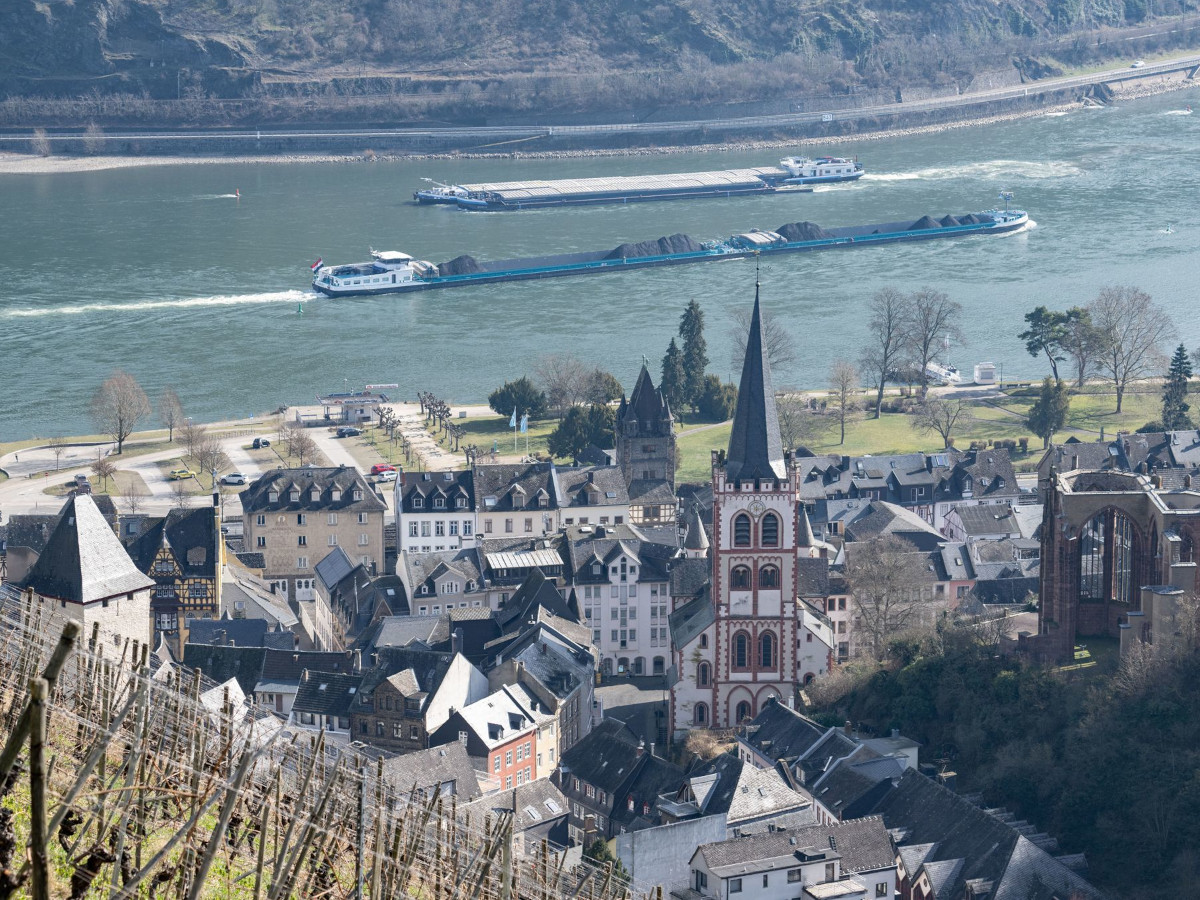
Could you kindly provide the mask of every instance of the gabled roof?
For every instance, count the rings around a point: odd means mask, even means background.
[[[669,481],[658,479],[632,479],[628,485],[628,493],[630,505],[646,506],[650,505],[669,506],[675,505],[678,501]]]
[[[426,597],[432,597],[437,594],[435,582],[447,575],[454,575],[461,583],[463,593],[467,593],[467,584],[473,584],[475,590],[482,587],[483,579],[479,559],[479,551],[472,547],[454,550],[425,553],[406,552],[402,554],[398,569],[411,602],[417,599],[423,586],[427,590]]]
[[[386,783],[401,797],[408,797],[414,789],[429,795],[436,789],[448,784],[453,786],[445,789],[454,795],[468,801],[478,798],[481,794],[478,779],[465,746],[457,742],[447,744],[386,759],[383,763],[383,776]]]
[[[82,604],[91,603],[153,587],[153,580],[137,569],[90,495],[75,495],[68,499],[44,548],[22,585],[42,596]]]
[[[573,508],[595,506],[628,506],[630,501],[629,493],[620,466],[555,468],[559,508]]]
[[[388,506],[356,469],[348,467],[277,469],[265,473],[239,494],[244,512],[275,511],[321,511],[384,512]],[[298,491],[298,499],[293,501],[290,496],[293,487]],[[318,500],[311,499],[314,486],[319,493]],[[339,491],[339,500],[333,500],[333,490]],[[360,492],[361,499],[354,500],[355,490]],[[277,493],[277,498],[272,502],[271,493]]]
[[[347,717],[364,676],[355,674],[339,674],[307,671],[301,680],[293,706],[293,712],[318,714],[328,716]]]
[[[682,650],[688,646],[715,621],[715,610],[710,593],[706,588],[702,594],[674,611],[668,616],[672,645],[677,649]]]
[[[507,632],[516,628],[520,624],[538,621],[539,610],[544,610],[555,616],[582,625],[583,619],[577,608],[573,610],[554,583],[546,578],[540,569],[534,568],[515,593],[498,612],[497,617],[502,629]]]
[[[828,596],[830,589],[830,580],[829,576],[830,560],[823,558],[801,558],[797,560],[798,570],[798,594],[803,597],[822,598]]]
[[[143,519],[141,533],[127,545],[128,553],[142,572],[151,573],[154,561],[165,541],[177,563],[183,578],[215,577],[217,572],[217,526],[214,507],[210,506],[171,510],[166,516]]]
[[[748,725],[743,741],[766,757],[777,760],[796,760],[816,745],[829,730],[782,703],[772,700],[763,705],[758,714]]]
[[[478,824],[482,824],[485,816],[508,812],[514,813],[514,829],[519,832],[534,831],[540,833],[556,827],[566,836],[566,821],[570,807],[569,801],[549,779],[540,778],[510,790],[501,791],[467,804],[462,804],[457,808],[460,816],[469,815]]]
[[[784,868],[797,865],[803,852],[822,853],[829,859],[840,858],[842,871],[848,874],[877,871],[894,866],[894,852],[891,838],[880,817],[873,816],[831,825],[814,825],[801,828],[768,832],[702,845],[696,851],[704,860],[708,869],[720,875],[735,874],[741,869],[750,872],[762,871],[767,868]]]
[[[737,405],[731,431],[726,459],[726,477],[730,481],[761,479],[784,480],[787,476],[769,363],[763,347],[759,290],[757,284],[738,395]]]
[[[744,762],[732,753],[724,753],[706,761],[698,761],[688,770],[687,779],[701,815],[726,814],[727,827],[733,828],[738,825],[811,808],[810,799],[787,785],[777,770],[773,768],[760,769]]]
[[[414,473],[402,472],[400,476],[401,513],[423,513],[457,511],[475,511],[474,471],[464,470]],[[440,508],[434,506],[434,499],[439,496],[444,497],[444,506]],[[457,499],[461,497],[465,499],[466,507],[458,508]],[[413,502],[417,498],[421,498],[422,502],[420,508]]]
[[[673,598],[695,598],[711,583],[711,561],[706,558],[679,558],[672,560],[670,568],[670,593]]]
[[[567,528],[563,549],[567,557],[573,583],[607,583],[609,579],[608,567],[621,555],[628,557],[640,568],[634,579],[640,583],[667,580],[671,559],[677,552],[677,546],[661,544],[646,540],[642,532],[633,526],[623,524],[611,526],[571,526]],[[599,564],[600,572],[592,571]]]
[[[474,480],[477,511],[481,513],[521,510],[530,512],[555,509],[557,500],[553,482],[553,463],[523,463],[517,464],[477,465],[474,471]]]
[[[357,564],[352,562],[341,546],[336,546],[314,566],[314,571],[317,577],[323,584],[328,592],[353,571]]]
[[[848,541],[857,542],[867,541],[887,535],[893,535],[913,544],[916,549],[931,551],[937,549],[938,544],[945,541],[945,537],[917,514],[896,504],[883,501],[872,501],[867,511],[846,525],[846,537]]]
[[[218,683],[223,683],[235,678],[243,692],[248,695],[252,693],[262,678],[264,659],[269,651],[262,647],[222,646],[194,643],[188,643],[183,646],[183,664],[192,669],[198,669],[207,677]]]
[[[624,801],[624,797],[617,797],[617,791],[632,775],[639,759],[650,756],[644,752],[641,758],[638,753],[639,738],[622,722],[615,719],[605,718],[583,738],[561,756],[561,766],[565,772],[614,796],[618,802]]]
[[[296,636],[290,631],[273,631],[265,619],[233,619],[226,616],[219,619],[187,618],[188,643],[248,647],[263,647],[270,646],[288,650],[293,648]]]
[[[1020,525],[1010,505],[1006,503],[997,504],[957,506],[950,512],[958,517],[967,536],[980,537],[1013,534],[1019,535],[1021,531]]]
[[[16,514],[8,516],[2,532],[7,548],[27,548],[36,553],[42,553],[59,518],[59,514]]]
[[[512,740],[519,735],[531,730],[537,722],[532,711],[521,702],[521,698],[505,687],[473,703],[468,704],[457,711],[464,724],[473,731],[478,740],[490,750]]]
[[[659,819],[659,803],[661,795],[674,795],[685,782],[686,776],[683,769],[666,760],[644,751],[633,774],[614,794],[614,800],[610,819],[627,830],[635,830],[657,824]],[[630,810],[630,798],[634,802]]]

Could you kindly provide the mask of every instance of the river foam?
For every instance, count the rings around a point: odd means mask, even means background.
[[[235,306],[280,303],[300,303],[319,298],[319,294],[309,291],[289,290],[280,292],[270,292],[240,295],[223,295],[165,300],[150,300],[125,303],[89,303],[6,310],[0,313],[0,318],[32,318],[75,315],[97,312],[108,313],[127,313],[153,310]]]

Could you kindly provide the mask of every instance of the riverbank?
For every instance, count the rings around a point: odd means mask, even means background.
[[[536,151],[410,153],[308,154],[213,156],[47,156],[0,152],[0,175],[31,175],[64,174],[144,167],[190,165],[361,163],[396,160],[481,159],[551,159],[679,155],[700,152],[735,152],[763,150],[814,148],[945,132],[966,128],[1059,115],[1086,108],[1082,102],[1071,102],[955,121],[835,136],[797,139],[768,139],[636,148],[575,149]],[[1152,81],[1122,82],[1109,86],[1115,98],[1124,101],[1179,91],[1197,85],[1177,72]]]

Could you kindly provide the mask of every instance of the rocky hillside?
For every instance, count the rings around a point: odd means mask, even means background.
[[[1142,50],[1143,44],[1102,40],[1117,28],[1158,34],[1147,42],[1190,44],[1200,33],[1185,28],[1200,8],[1200,0],[854,0],[441,0],[5,0],[0,5],[0,96],[74,98],[110,94],[159,99],[288,98],[379,94],[453,97],[460,106],[514,112],[532,108],[578,111],[667,103],[742,102],[774,96],[831,95],[918,85],[969,84],[980,71],[1021,69],[1023,77],[1053,71],[1057,65]]]

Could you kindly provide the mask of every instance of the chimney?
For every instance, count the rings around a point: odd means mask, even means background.
[[[353,651],[352,662],[352,667],[353,673],[358,674],[362,672],[362,658],[361,649],[356,649]]]
[[[451,653],[456,655],[462,652],[463,640],[463,632],[461,628],[455,628],[451,635]]]
[[[892,728],[891,731],[891,738],[895,739],[899,738],[900,732],[898,728]]]
[[[1192,486],[1192,478],[1191,474],[1185,474],[1184,479],[1184,490],[1190,490]]]
[[[649,751],[651,757],[655,756],[655,742],[650,742],[649,747]]]
[[[309,672],[306,668],[302,673],[302,682],[307,682],[309,679]]]
[[[644,755],[645,746],[644,741],[639,741],[636,751],[636,757],[640,758]]]
[[[220,500],[220,493],[218,489],[214,489],[212,495],[212,504],[213,508],[219,510],[221,505]]]
[[[1071,458],[1071,469],[1076,471],[1079,467],[1079,458],[1078,454],[1073,454]]]

